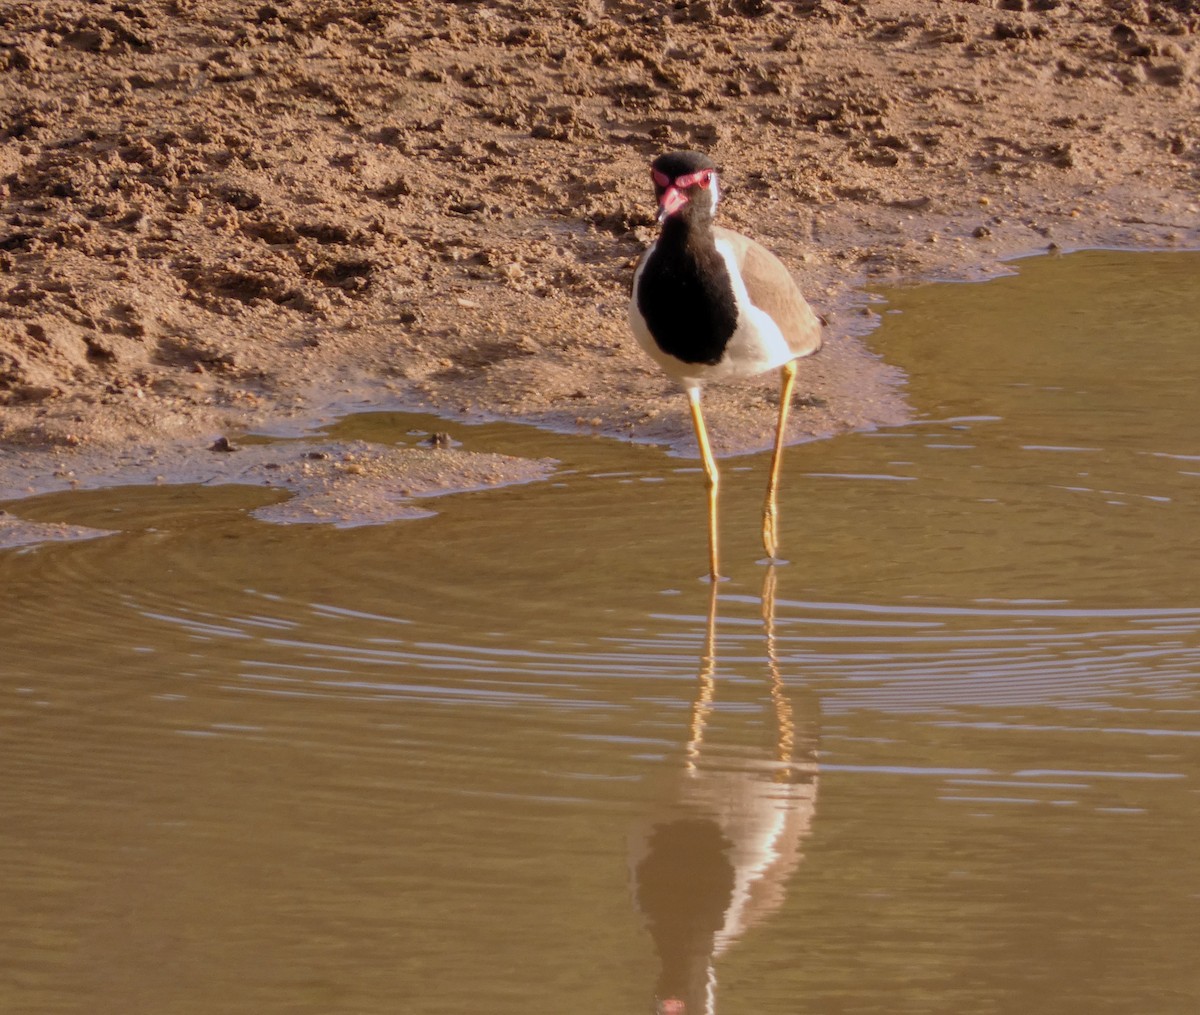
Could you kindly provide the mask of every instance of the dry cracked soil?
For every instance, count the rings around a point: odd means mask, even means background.
[[[0,5],[0,496],[15,497],[122,474],[182,480],[220,459],[218,438],[264,427],[303,427],[351,408],[414,408],[450,416],[484,415],[689,447],[687,406],[633,344],[624,318],[631,267],[656,230],[647,162],[663,149],[702,148],[723,167],[722,222],[759,238],[783,257],[829,325],[827,348],[801,371],[792,440],[905,419],[903,377],[865,347],[870,286],[920,279],[984,277],[1018,254],[1086,246],[1200,247],[1200,10],[1186,0],[1001,0],[994,2],[791,0],[342,0],[78,2],[28,0]],[[715,388],[706,399],[715,445],[726,453],[766,446],[774,418],[772,384]],[[482,469],[490,482],[537,476],[542,465],[471,461],[471,449],[441,450],[446,488]],[[347,473],[380,481],[377,467]]]

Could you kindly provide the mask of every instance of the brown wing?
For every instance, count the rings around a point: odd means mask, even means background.
[[[822,342],[822,322],[806,301],[785,265],[769,250],[742,234],[720,227],[714,227],[714,233],[731,244],[752,303],[768,314],[776,322],[789,346],[797,357],[807,356],[820,349]]]

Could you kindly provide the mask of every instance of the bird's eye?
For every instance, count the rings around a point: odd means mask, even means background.
[[[704,171],[699,178],[699,185],[703,188],[707,188],[711,185],[713,174],[711,171]]]

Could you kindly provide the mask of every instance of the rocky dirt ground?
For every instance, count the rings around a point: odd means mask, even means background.
[[[705,149],[724,167],[722,221],[763,241],[787,261],[831,326],[828,348],[801,371],[794,439],[905,418],[901,378],[864,347],[864,287],[925,277],[981,277],[1015,254],[1088,245],[1200,247],[1200,14],[1188,0],[1002,0],[978,3],[895,0],[339,0],[78,2],[25,0],[0,9],[0,497],[53,488],[128,463],[185,477],[179,454],[205,457],[219,435],[306,421],[351,407],[414,407],[450,415],[482,414],[687,446],[691,439],[685,404],[635,347],[624,320],[631,265],[655,231],[647,162],[663,149]],[[714,441],[725,452],[766,446],[773,419],[771,379],[706,395]],[[453,487],[454,457],[442,470]]]

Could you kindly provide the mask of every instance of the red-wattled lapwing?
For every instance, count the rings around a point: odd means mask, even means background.
[[[702,389],[708,382],[752,376],[779,368],[781,383],[778,423],[763,515],[763,544],[769,558],[775,559],[778,544],[776,497],[782,449],[797,360],[816,352],[822,345],[822,322],[805,300],[786,267],[772,253],[748,237],[712,223],[719,198],[717,168],[706,156],[693,152],[664,153],[653,161],[651,171],[659,207],[660,235],[641,258],[635,271],[629,314],[632,329],[641,346],[686,392],[706,475],[708,492],[710,578],[719,578],[717,523],[718,472],[709,443],[700,406]]]

